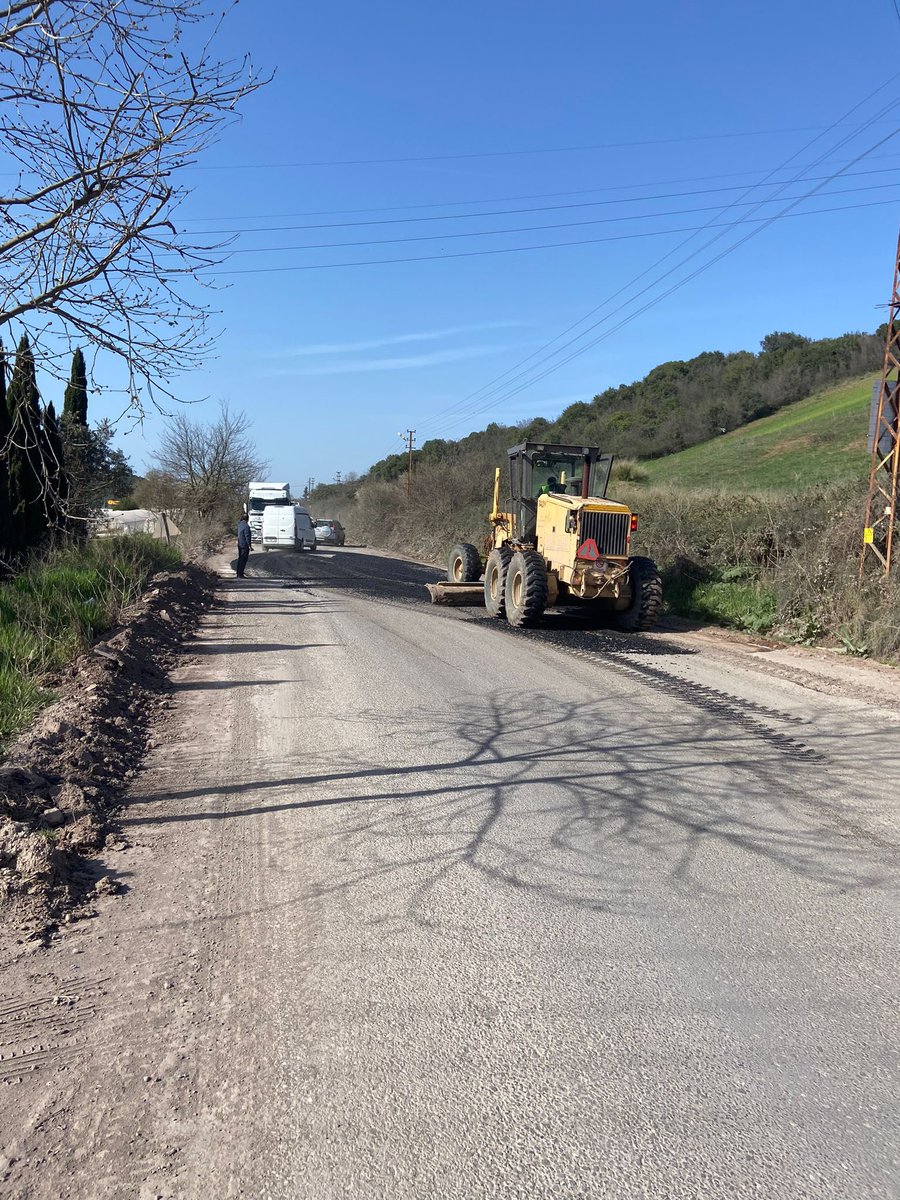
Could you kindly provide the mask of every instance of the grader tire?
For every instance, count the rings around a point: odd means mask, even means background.
[[[480,556],[475,546],[470,544],[459,544],[454,546],[449,555],[447,577],[449,583],[467,583],[476,582],[481,578],[482,569]]]
[[[507,572],[513,553],[508,547],[502,547],[491,550],[486,563],[484,584],[485,594],[485,607],[489,616],[496,618],[501,618],[505,616],[505,592]]]
[[[505,599],[506,616],[509,623],[516,627],[527,627],[536,623],[542,615],[547,604],[548,590],[546,567],[542,556],[535,551],[518,551],[512,557],[506,574]]]
[[[631,604],[628,609],[613,614],[613,627],[624,632],[638,632],[648,630],[656,624],[660,613],[662,602],[662,584],[657,565],[649,558],[636,556],[631,561],[631,582],[633,595]]]

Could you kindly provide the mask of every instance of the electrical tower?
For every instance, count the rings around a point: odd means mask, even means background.
[[[882,573],[887,574],[891,569],[900,464],[900,423],[898,419],[898,402],[900,398],[900,239],[898,239],[893,278],[893,284],[887,328],[884,362],[877,406],[871,432],[873,443],[860,572],[864,570],[868,560],[875,559]]]

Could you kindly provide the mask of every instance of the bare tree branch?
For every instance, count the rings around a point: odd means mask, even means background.
[[[127,365],[130,402],[139,413],[147,401],[172,396],[171,379],[199,364],[210,345],[207,327],[209,308],[201,298],[197,271],[220,262],[229,242],[206,244],[179,231],[173,218],[187,190],[175,181],[181,169],[194,163],[233,118],[240,102],[262,85],[247,59],[219,61],[210,46],[222,19],[206,0],[8,0],[0,8],[0,157],[18,168],[16,186],[0,197],[0,331],[14,321],[26,327],[41,365],[59,375],[74,341],[117,354]]]

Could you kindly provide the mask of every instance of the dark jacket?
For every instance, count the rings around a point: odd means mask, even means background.
[[[237,544],[239,550],[244,549],[250,550],[252,543],[252,536],[250,527],[246,519],[242,519],[238,522],[237,529]]]

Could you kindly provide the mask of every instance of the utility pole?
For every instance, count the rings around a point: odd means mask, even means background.
[[[407,441],[408,445],[407,492],[407,500],[409,501],[411,494],[411,490],[413,466],[413,455],[415,431],[409,429],[404,433],[398,433],[398,437],[402,440]]]
[[[874,557],[885,576],[891,571],[900,467],[900,421],[897,416],[900,403],[900,238],[894,262],[893,285],[887,328],[884,360],[876,413],[872,426],[872,452],[860,574],[864,571],[867,561]]]

